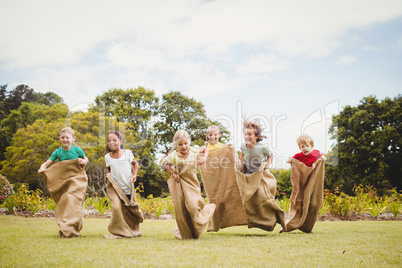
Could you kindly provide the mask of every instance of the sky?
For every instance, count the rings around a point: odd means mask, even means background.
[[[95,97],[113,88],[135,88],[139,86],[154,90],[159,97],[170,91],[178,91],[203,103],[209,118],[220,121],[232,134],[230,141],[238,148],[243,140],[242,118],[258,119],[264,128],[265,139],[275,156],[272,167],[287,168],[286,158],[300,152],[295,139],[302,133],[311,135],[315,141],[315,148],[324,153],[329,151],[333,143],[327,132],[333,114],[339,113],[346,105],[357,106],[363,97],[373,95],[380,99],[401,95],[402,75],[402,0],[339,0],[335,1],[309,0],[285,0],[281,1],[263,0],[221,0],[211,1],[189,0],[108,1],[96,0],[42,1],[0,0],[0,85],[8,84],[8,90],[14,89],[17,85],[26,84],[38,92],[56,92],[72,110],[85,110]]]

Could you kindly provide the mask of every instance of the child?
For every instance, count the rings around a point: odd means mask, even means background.
[[[279,231],[282,232],[286,231],[288,232],[297,229],[307,233],[311,232],[318,217],[319,210],[321,209],[323,202],[323,192],[325,169],[324,161],[327,159],[317,150],[313,150],[314,146],[314,141],[309,135],[302,135],[297,138],[297,143],[301,152],[288,159],[287,163],[292,163],[292,167],[290,179],[292,184],[292,190],[289,207],[289,217],[286,223],[286,228]]]
[[[243,124],[244,129],[245,141],[241,146],[241,153],[239,161],[243,163],[245,168],[244,173],[248,175],[258,171],[262,163],[264,163],[264,169],[268,169],[273,160],[273,156],[267,144],[259,143],[267,136],[262,136],[262,129],[258,121],[251,122],[246,119]]]
[[[108,153],[105,156],[105,160],[108,171],[107,178],[109,182],[106,189],[112,204],[112,217],[110,221],[108,229],[111,234],[103,236],[106,238],[111,238],[138,237],[142,235],[140,230],[139,223],[143,222],[143,216],[136,201],[135,189],[133,184],[136,180],[136,176],[138,171],[138,165],[131,151],[125,149],[123,144],[124,138],[120,132],[115,131],[109,133],[107,140],[107,145],[106,149]]]
[[[59,138],[62,146],[54,151],[49,159],[44,163],[43,163],[37,173],[41,173],[45,170],[57,159],[60,161],[78,159],[78,163],[81,165],[86,165],[88,162],[88,160],[81,148],[80,148],[71,144],[75,141],[75,137],[74,130],[69,127],[64,127],[60,132],[60,136]]]
[[[240,165],[236,168],[236,178],[243,205],[248,216],[248,228],[256,227],[268,231],[272,231],[278,222],[285,228],[285,215],[283,210],[279,207],[275,201],[276,187],[276,179],[268,169],[273,159],[272,153],[269,149],[267,144],[260,143],[261,140],[266,137],[262,135],[262,129],[258,121],[251,122],[246,119],[243,124],[245,137],[245,143],[241,145]]]
[[[200,172],[202,179],[208,198],[209,202],[213,203],[217,206],[208,226],[207,232],[213,231],[216,232],[223,228],[240,225],[247,225],[248,219],[243,206],[236,180],[235,166],[236,152],[234,146],[231,144],[223,144],[218,141],[221,136],[219,127],[215,126],[208,127],[206,136],[207,142],[206,146],[209,151],[209,155],[206,161],[200,168]]]
[[[44,176],[47,180],[48,191],[57,204],[56,213],[56,221],[59,226],[58,237],[71,237],[78,236],[82,228],[84,212],[83,213],[84,204],[84,200],[88,182],[84,167],[89,162],[83,151],[78,147],[71,144],[75,139],[74,131],[69,126],[60,130],[60,141],[62,146],[53,152],[51,156],[46,162],[42,164],[38,172]],[[50,166],[55,160],[59,160],[59,162]]]
[[[188,133],[184,130],[178,130],[173,137],[173,141],[174,145],[177,149],[171,151],[165,159],[165,166],[171,176],[168,182],[169,189],[175,209],[175,215],[177,226],[174,230],[174,234],[177,239],[198,239],[206,227],[215,209],[215,204],[211,204],[205,205],[201,196],[200,185],[197,178],[197,164],[202,165],[208,156],[209,152],[206,147],[200,149],[192,147],[190,147],[191,139]],[[205,154],[199,158],[199,153]]]
[[[297,138],[297,143],[301,152],[294,155],[292,158],[296,159],[303,163],[308,167],[312,167],[313,163],[320,158],[325,161],[326,157],[319,152],[319,150],[313,150],[314,146],[314,142],[312,138],[310,136],[306,135],[302,135]],[[291,158],[289,157],[287,161],[287,163],[291,163]]]

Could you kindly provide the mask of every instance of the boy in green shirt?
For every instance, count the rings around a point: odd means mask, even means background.
[[[69,127],[64,127],[60,132],[60,141],[63,147],[56,149],[48,160],[44,163],[43,163],[38,171],[40,173],[47,169],[57,158],[60,161],[78,159],[78,163],[81,165],[85,165],[88,163],[88,159],[85,155],[81,148],[80,148],[71,144],[75,139],[74,130]]]

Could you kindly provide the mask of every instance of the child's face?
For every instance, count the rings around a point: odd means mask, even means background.
[[[307,156],[308,155],[310,154],[313,149],[313,147],[309,144],[305,144],[301,143],[299,146],[299,147],[303,154]]]
[[[184,155],[187,155],[189,151],[189,145],[190,147],[189,141],[183,138],[178,141],[176,145],[177,145],[178,149],[179,152]]]
[[[221,133],[217,130],[213,131],[208,132],[207,136],[208,142],[212,145],[214,145],[218,143],[219,141],[219,137],[220,139]]]
[[[118,151],[120,149],[120,145],[121,145],[123,141],[118,138],[118,136],[112,133],[108,137],[107,143],[108,147],[111,151]]]
[[[245,129],[244,135],[246,145],[253,144],[254,146],[257,142],[257,135],[256,137],[254,129]]]
[[[64,148],[70,148],[72,144],[75,139],[75,137],[73,137],[71,133],[66,132],[62,132],[60,135],[60,141],[61,143]]]

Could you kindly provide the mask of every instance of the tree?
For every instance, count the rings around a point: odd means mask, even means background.
[[[112,89],[95,98],[95,103],[90,110],[127,124],[127,128],[123,136],[132,138],[131,142],[125,142],[125,146],[133,151],[135,157],[139,165],[138,181],[144,185],[144,191],[146,195],[152,193],[157,196],[162,195],[168,192],[168,188],[161,170],[157,163],[155,152],[154,133],[152,127],[152,121],[155,115],[155,111],[158,103],[158,99],[153,90],[149,90],[142,87],[132,89]],[[108,127],[109,131],[118,130]]]
[[[230,133],[218,122],[208,119],[203,104],[190,97],[185,96],[176,90],[165,94],[162,97],[162,102],[158,107],[158,119],[154,124],[156,140],[158,144],[161,148],[160,151],[165,154],[172,148],[172,141],[175,132],[180,129],[185,129],[190,135],[192,139],[192,143],[197,145],[204,146],[206,138],[206,129],[211,125],[219,125],[222,135],[221,139],[226,140]]]
[[[363,98],[357,107],[346,106],[339,115],[334,115],[329,132],[331,136],[336,142],[333,152],[337,153],[338,159],[338,165],[334,167],[328,167],[326,176],[332,183],[343,186],[344,191],[351,194],[352,190],[354,184],[373,185],[381,192],[392,187],[397,187],[401,188],[402,166],[402,156],[401,152],[402,140],[402,96],[400,95],[392,99],[389,98],[379,101],[373,96]]]
[[[0,161],[4,160],[4,153],[7,147],[12,144],[13,137],[17,130],[25,127],[33,123],[38,119],[42,119],[46,121],[51,121],[60,118],[65,118],[68,113],[68,108],[66,104],[61,104],[59,103],[51,107],[43,104],[29,103],[22,102],[18,109],[11,111],[6,118],[0,121]]]

